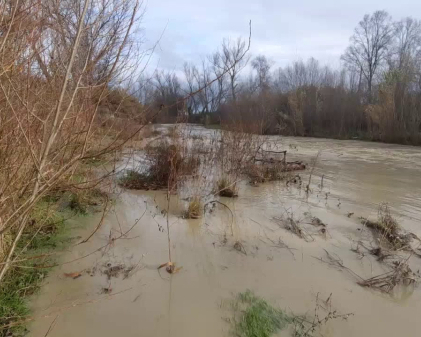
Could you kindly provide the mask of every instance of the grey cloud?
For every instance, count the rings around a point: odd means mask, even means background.
[[[262,53],[274,61],[277,66],[283,66],[297,59],[306,59],[313,56],[323,64],[339,64],[340,55],[347,45],[354,28],[364,15],[379,9],[387,10],[396,20],[421,13],[421,1],[416,0],[334,1],[336,0],[318,1],[303,0],[299,1],[251,1],[229,0],[199,1],[195,0],[157,0],[148,2],[143,24],[148,42],[146,46],[152,45],[159,37],[166,26],[166,30],[152,62],[162,69],[181,71],[184,61],[199,62],[201,58],[217,49],[224,37],[235,38],[239,36],[248,37],[248,21],[252,19],[252,54]]]

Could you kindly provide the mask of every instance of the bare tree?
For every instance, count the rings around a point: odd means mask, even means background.
[[[230,85],[230,91],[231,97],[234,102],[236,101],[236,97],[238,85],[238,77],[241,70],[247,65],[250,58],[249,55],[244,55],[249,48],[250,40],[248,45],[245,40],[239,38],[235,41],[227,39],[224,39],[222,45],[222,50],[216,53],[213,58],[214,65],[222,71],[227,71],[229,79]]]
[[[258,87],[260,88],[260,92],[264,92],[268,90],[270,86],[271,82],[271,75],[270,70],[273,64],[273,62],[269,60],[263,55],[259,55],[253,59],[251,63],[251,64],[253,68],[257,73],[257,77]]]
[[[395,42],[392,48],[389,63],[390,69],[395,69],[399,70],[401,74],[405,76],[408,81],[412,81],[419,73],[421,66],[421,22],[409,17],[404,19],[403,19],[395,24]]]
[[[367,82],[368,94],[368,101],[372,102],[372,94],[373,80],[380,68],[387,59],[389,50],[392,42],[394,30],[391,22],[391,18],[387,12],[383,11],[377,11],[370,15],[365,15],[363,19],[356,28],[353,35],[350,40],[351,43],[342,58],[350,66],[361,70],[362,74]]]

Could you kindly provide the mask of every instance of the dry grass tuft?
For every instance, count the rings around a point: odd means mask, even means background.
[[[379,206],[377,221],[371,221],[362,217],[362,223],[373,230],[374,234],[379,238],[380,243],[387,244],[390,248],[395,249],[399,249],[407,247],[409,243],[409,236],[404,234],[400,226],[396,220],[391,214],[389,206],[385,202]]]
[[[197,219],[201,217],[203,208],[203,204],[200,199],[199,197],[193,197],[191,201],[190,201],[187,209],[184,215],[185,218],[188,219]]]
[[[232,182],[228,177],[221,177],[217,182],[217,191],[220,196],[225,197],[230,197],[230,198],[238,196],[238,192],[236,184],[236,182]]]
[[[360,286],[372,288],[386,293],[391,294],[396,287],[400,285],[405,286],[409,286],[414,285],[419,282],[419,273],[418,275],[413,272],[408,265],[407,261],[395,261],[393,266],[393,270],[389,272],[361,281],[357,282]]]

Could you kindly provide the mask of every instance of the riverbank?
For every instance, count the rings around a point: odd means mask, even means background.
[[[310,134],[302,136],[293,136],[289,133],[285,134],[280,133],[276,134],[264,134],[267,136],[279,136],[283,137],[310,138],[326,139],[339,140],[357,140],[361,141],[378,143],[391,144],[410,146],[421,146],[421,133],[418,142],[412,142],[414,141],[403,139],[405,138],[392,139],[385,141],[378,138],[373,138],[369,133],[361,132],[355,134],[341,135],[337,135],[320,132],[315,132]],[[211,124],[207,125],[197,124],[198,126],[202,126],[207,129],[216,130],[222,129],[222,126],[219,124]]]
[[[60,260],[59,256],[72,247],[82,238],[74,236],[74,232],[80,227],[85,217],[99,211],[109,197],[104,192],[97,188],[79,191],[57,190],[42,198],[35,206],[29,216],[30,226],[27,226],[17,247],[13,264],[6,276],[0,289],[0,336],[24,336],[28,332],[26,325],[32,314],[29,303],[31,298],[37,294],[44,281],[53,268],[57,266]]]

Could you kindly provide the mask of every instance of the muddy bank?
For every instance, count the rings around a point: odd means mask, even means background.
[[[332,294],[332,306],[340,312],[356,314],[346,321],[332,320],[322,331],[325,336],[416,336],[421,326],[416,316],[421,308],[421,294],[418,288],[402,288],[392,296],[359,286],[352,275],[319,260],[326,259],[325,250],[339,257],[346,266],[361,277],[368,278],[386,272],[388,268],[369,253],[359,257],[352,249],[359,240],[375,244],[371,231],[360,224],[359,216],[375,219],[380,202],[388,202],[402,227],[420,236],[421,200],[417,192],[421,187],[421,152],[415,148],[362,142],[283,138],[283,145],[293,160],[302,160],[311,164],[318,151],[322,150],[316,163],[308,194],[296,186],[286,186],[284,182],[273,182],[251,187],[246,181],[240,183],[238,198],[220,198],[230,209],[217,204],[200,219],[186,220],[181,217],[186,201],[173,197],[170,209],[172,259],[181,270],[171,277],[163,270],[159,273],[156,267],[168,260],[165,193],[161,191],[135,192],[126,191],[122,193],[97,234],[89,242],[76,246],[62,258],[64,264],[53,271],[33,305],[37,320],[30,325],[30,336],[44,336],[55,319],[49,336],[140,336],[228,336],[232,327],[227,319],[231,315],[223,303],[235,293],[250,289],[284,310],[302,314],[314,310],[316,296],[326,299]],[[273,220],[278,217],[290,217],[303,221],[316,217],[326,224],[326,232],[311,231],[312,240],[305,241]],[[75,234],[84,237],[97,225],[100,215],[88,220],[91,225]],[[411,261],[413,269],[420,266],[420,259],[413,257]],[[63,275],[73,271],[81,274],[75,279]],[[302,174],[303,184],[308,181],[308,174]],[[195,130],[206,135],[207,131]]]

